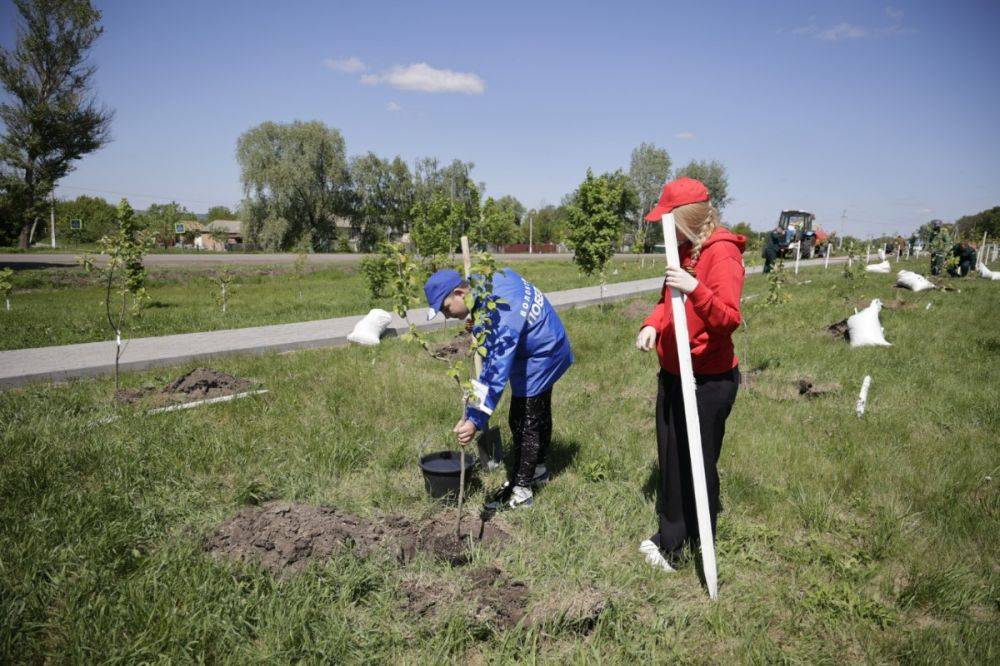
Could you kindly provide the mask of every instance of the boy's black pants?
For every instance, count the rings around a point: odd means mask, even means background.
[[[520,397],[512,396],[509,415],[509,425],[512,433],[514,448],[514,473],[513,484],[530,488],[536,465],[544,463],[550,446],[552,430],[551,396],[553,391],[550,389],[544,393],[530,397]]]
[[[659,375],[656,415],[656,424],[660,478],[658,492],[659,532],[651,539],[667,554],[678,555],[687,541],[698,542],[698,528],[696,507],[680,378],[661,369]],[[725,432],[725,423],[734,403],[740,381],[740,371],[736,367],[728,372],[715,375],[696,375],[696,393],[713,536],[720,505],[717,465]]]

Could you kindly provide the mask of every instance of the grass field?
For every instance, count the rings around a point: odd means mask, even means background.
[[[749,278],[745,311],[749,328],[736,339],[764,388],[742,389],[729,422],[720,465],[724,511],[719,522],[720,599],[710,603],[691,567],[667,576],[645,566],[635,548],[654,528],[655,447],[653,429],[656,360],[632,347],[639,321],[652,300],[563,313],[578,362],[555,389],[554,477],[531,510],[503,516],[514,539],[495,555],[479,551],[473,564],[493,562],[529,587],[531,608],[559,608],[583,590],[606,601],[592,628],[560,621],[560,616],[503,631],[448,609],[424,620],[401,611],[401,580],[416,575],[454,581],[460,569],[422,559],[404,567],[342,555],[284,582],[258,569],[211,561],[201,550],[203,534],[252,500],[271,497],[337,506],[363,516],[397,512],[416,517],[434,512],[414,463],[418,450],[447,447],[458,405],[442,367],[398,339],[378,346],[220,360],[214,367],[261,381],[272,391],[265,396],[178,413],[144,416],[130,412],[107,426],[93,424],[111,411],[109,379],[33,387],[0,394],[0,662],[442,662],[581,662],[998,663],[1000,608],[1000,400],[1000,288],[984,280],[953,281],[962,292],[899,293],[906,306],[882,312],[889,348],[852,349],[823,330],[864,298],[893,299],[892,276],[871,276],[848,291],[838,270],[809,269],[787,288],[789,303],[767,307],[763,277]],[[809,401],[781,389],[802,377],[840,385],[840,390]],[[866,372],[874,379],[865,417],[854,416],[856,393]],[[183,368],[126,376],[126,384],[163,383]],[[503,478],[496,472],[483,481],[490,488]]]
[[[151,268],[148,290],[151,299],[140,319],[134,319],[125,337],[141,337],[294,322],[360,314],[372,307],[390,307],[387,299],[372,301],[356,266],[296,269],[289,265],[264,267],[236,266],[231,269],[236,278],[225,315],[216,300],[219,288],[211,279],[219,268]],[[104,293],[97,274],[88,274],[76,268],[56,269],[19,270],[14,277],[15,289],[10,313],[0,309],[0,349],[14,349],[113,339],[103,307]],[[595,278],[584,278],[570,261],[560,260],[518,261],[513,268],[547,292],[597,283]],[[614,259],[608,271],[609,282],[638,279],[662,274],[662,266],[657,262]]]

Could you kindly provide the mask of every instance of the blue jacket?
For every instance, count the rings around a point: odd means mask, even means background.
[[[511,269],[507,268],[493,274],[493,294],[506,302],[498,305],[492,316],[492,327],[485,343],[487,350],[477,388],[481,399],[476,406],[470,405],[467,410],[467,418],[473,421],[479,430],[485,430],[491,414],[500,401],[505,385],[510,382],[513,395],[517,397],[532,397],[548,391],[573,363],[573,355],[565,329],[556,312],[542,292]]]

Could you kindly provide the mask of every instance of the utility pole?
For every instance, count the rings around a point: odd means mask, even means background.
[[[844,209],[841,216],[841,234],[840,236],[838,250],[842,249],[843,243],[843,237],[846,232],[846,220],[847,216],[846,213],[846,209]]]
[[[50,221],[51,239],[51,248],[54,249],[56,248],[55,224],[55,202],[54,188],[51,197]]]
[[[533,253],[533,221],[534,215],[530,213],[529,214],[529,255]]]

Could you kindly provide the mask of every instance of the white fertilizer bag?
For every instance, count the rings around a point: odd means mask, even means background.
[[[984,263],[980,262],[977,267],[979,273],[982,278],[993,280],[1000,280],[1000,271],[991,271]]]
[[[387,311],[380,309],[373,309],[356,324],[353,330],[347,339],[351,342],[364,345],[373,346],[379,344],[381,336],[392,320],[392,315]]]
[[[884,260],[880,263],[867,265],[864,269],[868,272],[881,273],[889,273],[891,270],[891,266],[888,260]]]
[[[879,318],[879,313],[882,308],[882,302],[875,298],[868,307],[847,319],[847,323],[851,347],[872,346],[892,346],[884,337],[884,333]]]
[[[922,275],[906,270],[900,270],[897,274],[897,278],[896,285],[907,288],[913,291],[918,292],[929,289],[934,289],[934,285]]]

